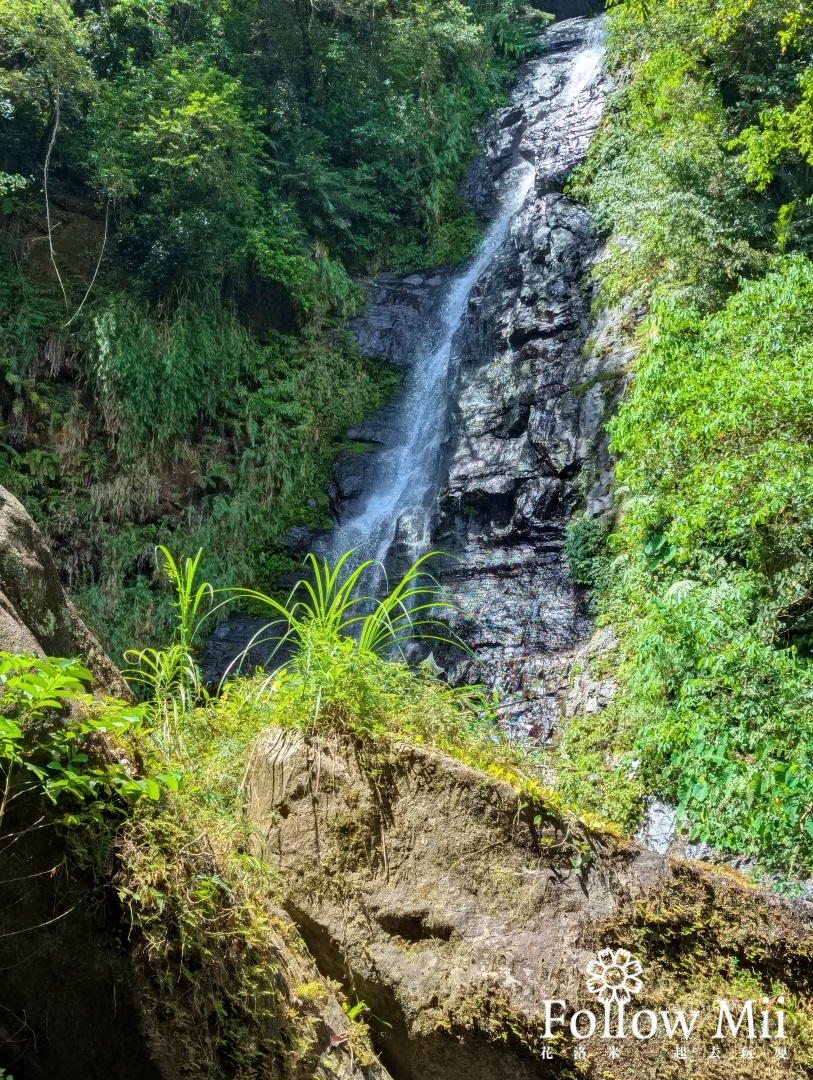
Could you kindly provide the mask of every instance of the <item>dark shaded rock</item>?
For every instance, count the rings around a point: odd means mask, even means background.
[[[134,975],[118,946],[119,925],[114,906],[94,891],[92,879],[67,865],[65,845],[52,828],[28,829],[13,843],[10,838],[19,822],[5,816],[0,866],[0,1063],[17,1080],[160,1080],[141,1029]]]
[[[366,355],[386,360],[400,366],[408,364],[426,328],[427,321],[432,315],[444,278],[440,273],[434,272],[428,278],[417,274],[405,275],[383,274],[365,285],[369,307],[363,316],[350,324],[362,352]]]
[[[591,17],[601,14],[605,8],[605,4],[600,0],[545,0],[544,10],[555,16],[557,20],[567,20],[579,17]]]
[[[297,312],[289,291],[279,283],[253,276],[233,280],[227,281],[224,292],[234,300],[241,319],[261,341],[267,341],[271,333],[276,332],[289,334],[295,331],[297,324]]]
[[[325,535],[325,530],[305,525],[299,526],[291,526],[284,535],[281,542],[282,546],[290,550],[294,554],[305,556],[320,539]]]
[[[131,694],[119,671],[104,653],[99,644],[84,624],[63,590],[54,561],[44,537],[21,503],[6,489],[0,487],[0,649],[11,652],[30,652],[39,656],[52,656],[81,659],[94,675],[94,689],[129,700]]]
[[[485,156],[481,154],[474,158],[469,165],[461,185],[461,193],[466,202],[480,218],[487,220],[495,216],[498,206],[496,188],[489,163]]]
[[[375,472],[376,459],[374,454],[356,452],[350,449],[339,454],[333,464],[327,490],[334,516],[338,519],[341,515],[351,512],[354,505],[366,490],[370,477]]]
[[[273,670],[285,661],[279,649],[279,640],[285,628],[270,612],[268,617],[253,616],[243,612],[236,612],[218,625],[208,638],[199,663],[202,680],[210,693],[218,692],[222,680],[238,673],[250,675],[258,668]],[[297,571],[294,580],[276,583],[280,589],[292,588],[302,575]]]

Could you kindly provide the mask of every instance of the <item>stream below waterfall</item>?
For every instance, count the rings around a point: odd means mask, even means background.
[[[606,347],[597,353],[584,348],[590,328],[589,270],[598,248],[586,210],[561,192],[571,170],[582,160],[600,119],[609,82],[602,69],[603,18],[564,19],[543,32],[541,54],[521,67],[509,104],[490,119],[480,134],[481,152],[464,184],[464,194],[488,223],[476,257],[459,269],[407,275],[382,275],[368,285],[369,309],[352,327],[363,350],[398,365],[405,372],[401,390],[381,412],[369,418],[349,435],[373,449],[340,454],[328,488],[337,525],[325,536],[291,529],[291,546],[336,558],[351,548],[397,572],[432,547],[454,556],[432,567],[457,610],[453,627],[472,652],[435,654],[451,680],[484,683],[500,691],[502,721],[544,739],[552,734],[571,657],[591,628],[586,596],[569,579],[563,551],[566,523],[586,493],[588,513],[600,514],[609,508],[610,467],[600,431],[612,381],[603,377],[625,359]],[[204,657],[204,674],[211,683],[245,647],[262,623],[238,614],[215,630]]]

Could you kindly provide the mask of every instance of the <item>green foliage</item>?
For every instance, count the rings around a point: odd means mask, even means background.
[[[813,787],[811,783],[813,671],[809,657],[813,544],[808,508],[813,495],[813,462],[810,457],[813,302],[813,264],[801,255],[782,258],[762,281],[745,283],[720,312],[708,316],[671,300],[654,309],[630,394],[610,426],[624,511],[611,541],[616,551],[611,579],[602,586],[601,606],[622,632],[628,659],[623,669],[625,692],[619,705],[627,735],[617,767],[623,772],[635,759],[646,786],[676,800],[695,837],[724,850],[744,852],[784,872],[813,865]]]
[[[357,271],[380,261],[386,250],[413,245],[424,258],[446,211],[458,217],[454,186],[472,152],[471,127],[499,98],[511,66],[534,49],[536,21],[517,0],[480,0],[472,6],[449,0],[384,12],[365,0],[348,8],[341,17],[325,2],[305,11],[297,0],[251,0],[247,5],[196,0],[181,10],[163,2],[145,7],[117,0],[90,18],[76,17],[66,3],[44,0],[35,4],[12,3],[2,23],[9,48],[0,56],[0,85],[13,105],[4,119],[26,160],[35,160],[43,119],[31,123],[24,109],[45,116],[44,126],[61,127],[54,165],[69,166],[116,208],[118,249],[125,265],[151,294],[165,296],[175,285],[218,281],[225,272],[258,273],[286,288],[295,300],[328,254]]]
[[[574,184],[610,235],[600,272],[605,303],[630,295],[648,304],[651,312],[636,333],[639,350],[627,399],[610,425],[620,509],[607,556],[593,563],[599,617],[614,624],[621,642],[613,663],[620,690],[605,713],[577,720],[563,738],[558,784],[566,796],[631,828],[647,794],[659,793],[677,806],[692,835],[722,850],[747,854],[781,875],[813,868],[811,701],[811,501],[810,418],[813,275],[809,177],[801,132],[788,117],[804,104],[810,21],[783,0],[690,0],[658,6],[624,3],[610,18],[609,61],[624,72],[602,130]],[[583,579],[578,521],[568,539]]]
[[[214,595],[211,583],[204,582],[196,586],[196,577],[202,554],[201,548],[193,558],[186,557],[180,565],[166,547],[160,546],[156,557],[175,592],[174,608],[175,622],[174,641],[160,649],[128,650],[124,657],[138,666],[124,673],[130,680],[147,688],[152,724],[159,724],[165,752],[183,755],[185,751],[183,739],[183,722],[197,704],[206,697],[193,651],[194,636],[205,616],[202,611],[204,601],[211,605]]]
[[[777,249],[780,255],[784,255],[792,235],[793,217],[799,200],[795,199],[790,202],[785,204],[780,207],[778,212],[775,226]]]
[[[725,149],[730,137],[730,123],[719,89],[702,58],[667,15],[662,24],[635,44],[648,50],[634,68],[632,76],[611,98],[608,123],[600,131],[586,163],[571,182],[572,192],[587,199],[599,227],[612,235],[599,271],[608,301],[631,296],[648,300],[654,290],[676,294],[709,307],[734,286],[739,276],[759,268],[762,260],[757,247],[768,227],[763,209],[752,201],[741,168]],[[610,52],[616,63],[635,55],[630,42],[620,37],[628,28],[629,15],[616,21]]]
[[[412,639],[434,637],[424,628],[443,629],[436,614],[449,605],[439,599],[440,587],[432,576],[423,568],[426,562],[444,554],[435,551],[424,554],[408,569],[399,583],[382,598],[359,593],[362,580],[383,572],[383,567],[373,560],[364,560],[354,566],[350,564],[354,553],[350,551],[339,558],[334,566],[309,553],[306,562],[310,574],[297,583],[285,604],[254,590],[236,590],[235,594],[267,607],[286,624],[280,643],[291,638],[300,652],[313,646],[317,651],[323,647],[353,641],[357,652],[374,656]]]
[[[89,40],[85,23],[64,0],[7,0],[0,12],[0,115],[4,121],[3,153],[13,162],[12,169],[28,174],[40,165],[38,152],[40,140],[55,133],[60,124],[69,125],[80,116],[92,94],[94,80],[86,55]],[[20,187],[21,176],[12,177],[12,187]]]
[[[100,739],[131,748],[144,723],[144,709],[112,698],[101,705],[93,701],[86,688],[92,675],[77,661],[4,653],[0,654],[0,772],[3,788],[0,804],[0,823],[13,802],[25,796],[44,796],[54,804],[68,797],[73,807],[64,820],[72,825],[81,820],[101,821],[106,814],[123,814],[142,797],[157,801],[163,791],[178,789],[178,776],[172,771],[134,777],[117,761],[106,761],[99,751]],[[71,711],[66,719],[53,721],[69,705]]]
[[[158,543],[194,550],[204,546],[202,573],[218,587],[245,581],[265,586],[292,563],[279,553],[278,540],[291,523],[325,524],[327,503],[321,485],[346,429],[379,406],[397,382],[395,372],[363,357],[342,332],[306,339],[271,332],[262,346],[242,326],[233,308],[214,295],[155,306],[118,294],[89,305],[83,333],[82,382],[91,399],[76,393],[63,377],[49,383],[43,353],[56,345],[64,364],[76,365],[76,355],[59,332],[61,311],[48,292],[9,270],[0,302],[0,362],[16,396],[0,453],[0,479],[46,525],[87,618],[118,660],[134,642],[155,645],[168,637],[173,626],[165,587],[153,570],[152,555]]]
[[[309,575],[296,585],[285,604],[252,590],[237,590],[235,594],[271,610],[275,619],[256,635],[257,643],[269,642],[269,659],[283,646],[293,647],[293,656],[262,684],[272,696],[272,713],[276,722],[303,726],[312,731],[330,730],[356,738],[368,739],[391,734],[395,726],[402,733],[412,732],[409,717],[427,713],[421,724],[451,724],[455,731],[476,717],[462,718],[475,699],[470,690],[459,692],[433,678],[427,669],[416,675],[403,660],[387,658],[402,652],[407,641],[436,640],[452,644],[439,618],[446,605],[439,597],[439,587],[424,565],[441,553],[431,552],[419,559],[383,597],[367,595],[360,587],[378,566],[369,559],[348,570],[349,551],[332,567],[309,555]]]
[[[783,609],[794,590],[787,575],[799,575],[813,543],[806,506],[812,492],[813,472],[809,439],[813,364],[810,337],[813,326],[813,263],[800,255],[777,261],[774,271],[758,282],[745,283],[721,312],[704,318],[693,309],[669,303],[655,309],[651,322],[651,341],[638,368],[633,390],[611,427],[614,446],[625,455],[618,468],[618,480],[636,494],[625,504],[624,531],[641,539],[662,533],[684,566],[700,548],[715,550],[754,570],[783,578],[776,582],[778,609]]]
[[[810,65],[810,52],[813,41],[813,19],[804,7],[787,1],[766,3],[755,9],[773,23],[781,50],[785,77],[778,88],[772,87],[771,99],[761,105],[757,122],[744,129],[732,144],[732,148],[742,148],[747,177],[759,191],[765,190],[780,173],[797,170],[801,166],[813,164],[813,69]],[[749,5],[743,8],[736,0],[732,3],[723,3],[708,28],[719,39],[725,41],[744,31],[748,32]]]
[[[624,700],[612,703],[600,711],[575,716],[569,719],[556,753],[550,762],[554,788],[565,803],[578,808],[581,814],[587,812],[605,823],[612,823],[633,833],[640,820],[642,806],[653,779],[635,767],[634,751],[640,731]]]
[[[582,516],[572,519],[568,526],[565,543],[565,549],[572,579],[580,584],[590,586],[595,584],[597,567],[596,560],[600,558],[605,548],[605,542],[612,524],[609,520]]]
[[[253,344],[232,313],[225,311],[213,296],[208,304],[182,300],[166,312],[159,309],[152,318],[134,301],[123,295],[109,299],[93,319],[89,373],[106,430],[117,439],[117,452],[123,463],[149,450],[165,454],[190,435],[197,421],[213,416],[241,369],[246,366]]]

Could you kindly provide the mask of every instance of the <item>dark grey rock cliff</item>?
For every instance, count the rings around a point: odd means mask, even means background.
[[[620,391],[626,355],[612,339],[612,327],[591,326],[589,273],[599,248],[586,210],[561,191],[573,169],[583,158],[601,117],[608,82],[601,70],[599,23],[579,18],[555,24],[544,33],[545,55],[523,67],[509,105],[492,116],[480,135],[482,151],[464,182],[464,193],[481,216],[494,219],[499,211],[506,175],[528,161],[535,171],[532,188],[512,220],[505,239],[472,288],[452,347],[446,432],[441,444],[441,480],[431,521],[431,544],[455,556],[455,563],[437,568],[449,598],[461,608],[453,627],[474,653],[464,659],[452,652],[438,658],[455,681],[483,682],[500,690],[502,719],[543,738],[551,734],[573,652],[590,630],[588,597],[569,580],[563,549],[567,521],[586,497],[588,513],[599,514],[610,510],[611,465],[602,432],[607,410]],[[383,278],[369,292],[372,306],[355,327],[362,346],[408,368],[439,307],[428,284],[441,296],[442,278]],[[331,491],[336,515],[344,521],[362,502],[375,474],[377,458],[345,454],[334,469]],[[396,438],[399,416],[397,400],[353,434],[384,445]],[[406,519],[396,529],[390,556],[396,565],[414,556],[413,522]]]
[[[563,553],[565,528],[582,496],[580,485],[587,470],[600,474],[603,457],[602,425],[623,356],[611,349],[600,355],[584,348],[590,331],[590,269],[598,248],[588,213],[560,190],[575,165],[582,159],[601,116],[607,78],[585,66],[583,80],[573,74],[572,50],[583,46],[589,24],[577,20],[552,27],[546,36],[561,53],[562,63],[527,73],[517,89],[523,100],[522,116],[516,116],[512,151],[535,165],[534,191],[514,219],[506,243],[475,286],[459,333],[457,386],[452,405],[452,436],[434,539],[437,546],[457,557],[453,568],[442,573],[448,593],[462,608],[455,627],[476,657],[448,661],[453,678],[495,685],[501,691],[503,719],[537,735],[551,734],[572,653],[591,625],[585,595],[570,582]],[[507,139],[486,142],[486,158],[500,162]]]

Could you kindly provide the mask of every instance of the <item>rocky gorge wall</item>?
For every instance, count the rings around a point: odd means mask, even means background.
[[[472,287],[453,340],[447,386],[448,402],[439,481],[425,542],[455,557],[435,567],[449,600],[458,608],[453,627],[474,655],[435,655],[454,682],[483,682],[500,691],[502,720],[525,732],[548,739],[554,729],[574,652],[590,633],[589,599],[570,581],[563,551],[566,525],[580,504],[593,516],[609,512],[612,471],[602,433],[607,412],[619,395],[628,354],[611,319],[592,324],[590,270],[600,249],[586,210],[561,191],[570,173],[581,160],[600,121],[609,82],[600,65],[601,20],[571,18],[553,25],[543,34],[544,54],[521,70],[510,104],[492,117],[479,137],[483,153],[473,164],[463,188],[470,203],[485,219],[497,217],[503,179],[525,161],[534,168],[533,185],[509,224],[505,238]],[[369,310],[354,326],[362,349],[404,367],[407,379],[433,319],[439,318],[450,273],[381,277],[368,286]],[[383,453],[399,435],[398,398],[350,435],[384,448],[369,454],[344,453],[334,467],[330,492],[340,524],[362,513]],[[396,524],[389,557],[396,566],[415,557],[414,523],[407,515]]]

